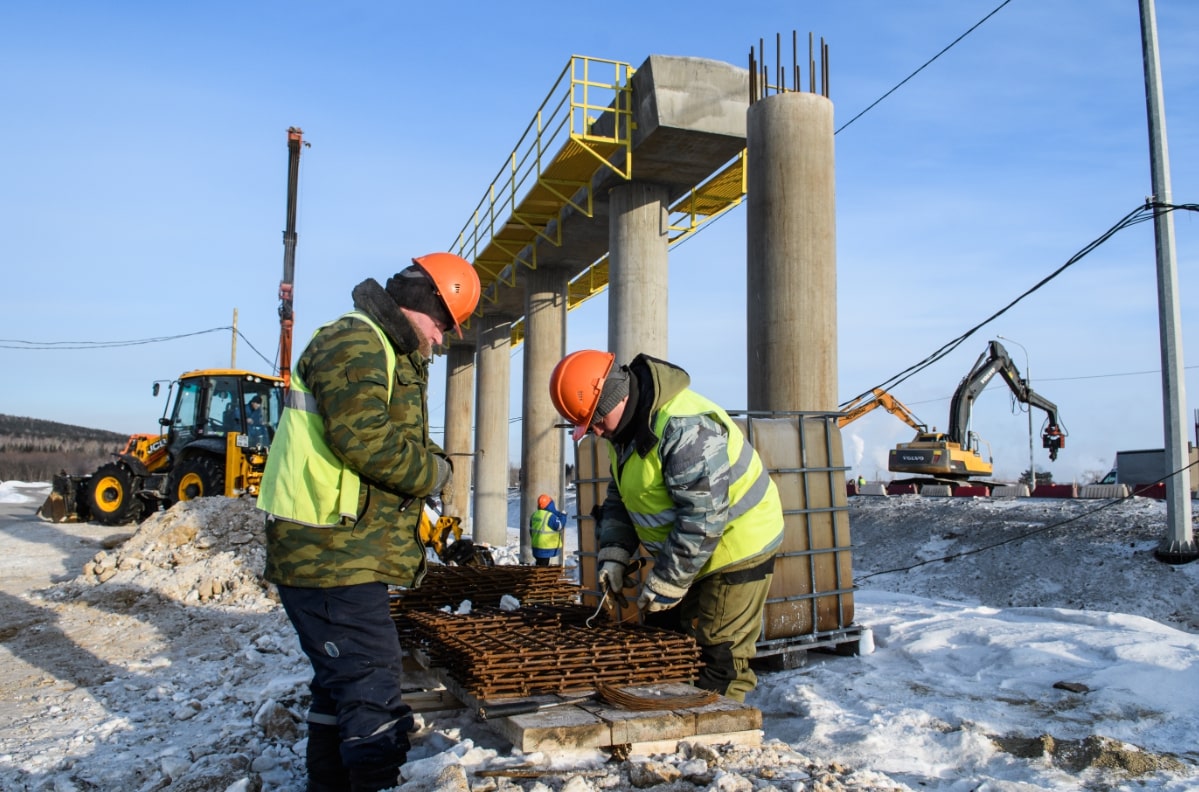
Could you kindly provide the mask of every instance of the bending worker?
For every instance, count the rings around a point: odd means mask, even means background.
[[[612,478],[599,517],[599,586],[618,593],[624,584],[625,569],[641,544],[652,558],[654,567],[643,583],[638,601],[645,623],[693,635],[700,648],[703,665],[695,685],[740,700],[756,686],[756,676],[749,666],[760,630],[775,557],[784,533],[780,497],[760,458],[724,410],[689,388],[690,376],[676,365],[641,354],[627,366],[613,368],[613,354],[585,349],[562,358],[551,375],[550,396],[558,412],[574,425],[574,440],[589,432],[608,440]]]
[[[417,532],[424,498],[450,490],[452,469],[445,452],[430,440],[426,400],[428,369],[435,348],[475,310],[481,284],[471,264],[450,253],[434,253],[416,259],[383,286],[369,278],[352,289],[354,310],[318,329],[299,358],[262,481],[258,506],[267,513],[265,578],[277,586],[281,602],[313,667],[308,718],[307,792],[374,792],[396,786],[410,746],[408,734],[414,727],[412,710],[401,698],[402,649],[389,610],[388,585],[417,587],[426,573],[425,551]]]
[[[557,509],[552,498],[547,494],[540,494],[538,501],[538,508],[530,517],[529,526],[531,544],[536,566],[548,566],[553,558],[558,555],[562,546],[562,532],[567,520],[567,515]]]

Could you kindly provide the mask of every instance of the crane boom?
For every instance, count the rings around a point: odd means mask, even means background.
[[[280,318],[279,373],[283,380],[285,389],[289,389],[292,351],[292,339],[294,320],[293,303],[295,256],[297,237],[296,230],[297,200],[300,151],[304,143],[302,129],[291,126],[288,130],[289,165],[288,170],[286,226],[283,233],[284,245],[284,255],[283,276],[280,283],[278,313]]]

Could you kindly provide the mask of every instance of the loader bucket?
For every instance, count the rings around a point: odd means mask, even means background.
[[[70,476],[64,472],[53,477],[51,492],[37,512],[38,517],[56,523],[86,521],[86,487],[89,477],[85,476]]]

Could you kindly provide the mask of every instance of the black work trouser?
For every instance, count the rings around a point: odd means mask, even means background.
[[[315,673],[310,684],[312,699],[309,711],[310,737],[324,746],[320,749],[310,741],[308,768],[310,778],[332,786],[347,780],[354,790],[384,789],[396,784],[399,766],[404,763],[409,748],[408,733],[414,726],[411,708],[401,701],[402,653],[395,625],[390,615],[387,585],[380,582],[320,589],[278,586],[281,601]],[[330,750],[331,728],[335,728],[340,743],[336,757]]]

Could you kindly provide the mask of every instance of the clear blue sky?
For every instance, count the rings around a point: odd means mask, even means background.
[[[448,247],[572,53],[641,64],[651,53],[705,57],[744,66],[757,40],[812,32],[830,45],[832,99],[839,128],[999,5],[1001,0],[645,4],[341,3],[39,3],[18,0],[0,6],[0,84],[5,105],[0,132],[0,266],[4,275],[0,338],[39,342],[138,340],[231,325],[234,309],[247,340],[273,362],[278,335],[276,291],[282,268],[288,126],[304,128],[296,273],[297,351],[316,326],[348,309],[350,288],[364,277],[386,278],[414,255]],[[836,137],[840,398],[862,392],[928,355],[1031,287],[1141,203],[1151,191],[1137,0],[1013,0],[977,30]],[[946,427],[950,394],[991,337],[1001,333],[1025,345],[1035,389],[1057,404],[1071,437],[1055,464],[1037,447],[1037,463],[1062,480],[1109,468],[1116,450],[1162,446],[1155,264],[1150,223],[1121,233],[969,340],[954,353],[893,391],[927,423]],[[0,341],[0,412],[127,432],[152,430],[163,407],[149,385],[193,368],[229,364],[231,338],[224,332],[135,346],[31,352]],[[745,403],[744,206],[671,252],[670,357],[691,371],[695,387],[733,410]],[[1199,5],[1189,0],[1157,0],[1174,203],[1199,203]],[[1015,477],[1028,466],[1027,420],[996,381],[976,408],[974,427],[993,447],[997,476]],[[846,454],[856,473],[885,475],[887,450],[912,430],[878,410],[845,431]],[[1195,360],[1199,216],[1179,212],[1175,221],[1186,362]],[[569,348],[605,345],[606,298],[602,295],[570,315]],[[241,340],[236,362],[252,369],[269,365]],[[1199,380],[1187,369],[1187,425],[1199,400]],[[432,404],[443,404],[444,364],[434,367]],[[520,352],[514,358],[512,416],[519,415]],[[1025,352],[1007,345],[1023,371]]]

